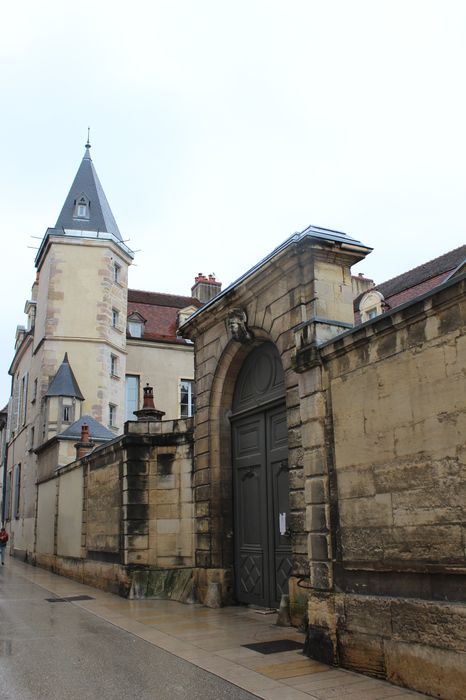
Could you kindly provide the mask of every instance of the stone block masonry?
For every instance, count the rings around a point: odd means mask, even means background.
[[[39,484],[38,497],[38,532],[43,533],[37,538],[34,563],[85,583],[131,597],[158,596],[187,601],[193,601],[193,505],[191,484],[193,447],[192,419],[174,421],[127,423],[125,435],[110,445],[98,448],[92,453],[60,470],[56,476]],[[56,510],[63,507],[54,495],[57,491],[66,494],[66,501],[74,506],[67,509],[68,517],[56,518]],[[67,490],[60,488],[62,481]]]

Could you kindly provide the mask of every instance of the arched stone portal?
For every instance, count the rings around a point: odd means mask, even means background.
[[[232,454],[235,595],[238,601],[268,607],[278,607],[282,593],[288,593],[288,580],[292,569],[291,550],[291,536],[289,518],[289,487],[288,442],[284,376],[279,354],[273,343],[263,343],[251,352],[241,368],[235,386],[231,416]]]

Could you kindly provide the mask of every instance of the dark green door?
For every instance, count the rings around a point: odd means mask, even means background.
[[[288,593],[288,581],[291,571],[291,543],[289,529],[289,487],[286,408],[282,405],[232,421],[235,518],[235,566],[236,596],[239,601],[267,607],[278,607],[282,593]]]

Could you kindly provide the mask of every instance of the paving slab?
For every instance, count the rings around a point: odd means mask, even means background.
[[[72,628],[72,634],[86,638],[93,626],[89,619],[96,618],[125,634],[153,646],[174,657],[237,687],[238,699],[241,692],[247,692],[244,697],[260,697],[266,700],[382,700],[389,698],[395,700],[421,700],[427,696],[359,674],[329,666],[307,658],[298,650],[260,653],[245,646],[261,642],[288,640],[304,643],[304,634],[293,628],[283,628],[276,625],[276,615],[260,615],[244,606],[234,606],[212,610],[197,604],[189,605],[167,600],[126,600],[112,594],[75,582],[9,558],[7,565],[15,573],[14,602],[8,599],[8,577],[4,577],[6,586],[0,589],[0,614],[7,609],[16,615],[14,629],[17,642],[40,638],[53,645],[55,639],[48,622],[36,620],[33,633],[28,622],[27,605],[38,605],[51,594],[62,597],[73,596],[90,596],[86,599],[60,603],[49,603],[50,609],[56,609],[56,629],[66,637],[67,627],[59,611],[66,609],[82,610],[92,617]],[[10,618],[6,615],[0,628],[0,660],[2,647],[8,653],[12,628]],[[26,695],[20,700],[37,700]],[[126,696],[115,694],[114,698]]]

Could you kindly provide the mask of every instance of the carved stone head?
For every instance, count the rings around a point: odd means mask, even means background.
[[[241,343],[246,343],[252,341],[253,337],[252,333],[247,326],[247,316],[245,310],[240,308],[236,308],[229,311],[227,322],[228,328],[232,338]]]

